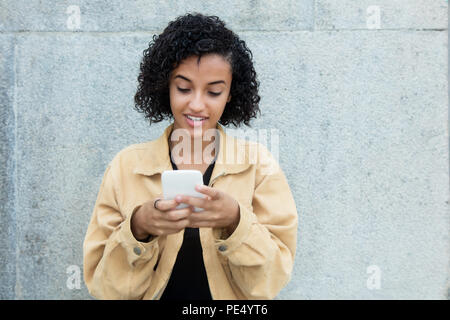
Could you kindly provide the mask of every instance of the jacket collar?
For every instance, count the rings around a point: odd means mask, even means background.
[[[145,149],[144,154],[134,169],[133,173],[149,176],[159,173],[161,174],[164,170],[172,170],[172,167],[169,154],[169,138],[175,123],[171,123],[164,131],[162,135],[158,138],[145,144]],[[250,165],[247,153],[241,163],[237,162],[238,141],[235,137],[227,135],[221,125],[217,124],[216,128],[218,129],[220,139],[219,150],[211,179],[212,180],[218,175],[231,174],[241,172],[247,169]],[[231,161],[227,161],[227,159],[234,159]]]

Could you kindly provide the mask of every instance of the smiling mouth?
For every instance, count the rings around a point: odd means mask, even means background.
[[[209,118],[205,117],[196,117],[188,115],[186,115],[184,116],[193,121],[198,121],[200,122],[205,120]]]

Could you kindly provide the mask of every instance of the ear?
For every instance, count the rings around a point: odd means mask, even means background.
[[[227,104],[231,99],[231,95],[230,93],[227,99]]]

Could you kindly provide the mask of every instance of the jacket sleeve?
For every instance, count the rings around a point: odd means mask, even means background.
[[[240,220],[238,226],[230,236],[224,240],[216,239],[216,247],[219,253],[227,258],[233,281],[249,299],[273,299],[288,282],[292,271],[296,247],[298,218],[295,203],[285,176],[281,169],[267,150],[264,164],[258,164],[256,175],[257,179],[252,200],[252,209],[239,201],[240,213]]]
[[[150,242],[146,243],[137,241],[131,232],[130,223],[131,216],[140,206],[135,207],[131,212],[121,212],[118,202],[117,194],[110,164],[105,171],[89,225],[85,237],[83,245],[83,271],[85,282],[91,295],[99,299],[141,299],[150,285],[158,255],[158,237],[153,238]]]

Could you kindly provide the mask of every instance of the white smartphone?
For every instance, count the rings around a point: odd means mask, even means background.
[[[205,198],[205,195],[196,191],[194,187],[198,184],[203,185],[203,177],[202,173],[198,170],[167,170],[162,172],[162,184],[164,200],[165,199],[173,200],[177,195],[185,195],[194,197]],[[188,207],[188,204],[180,203],[175,209],[180,209]],[[193,211],[198,212],[203,211],[203,208],[199,208],[195,207]]]

